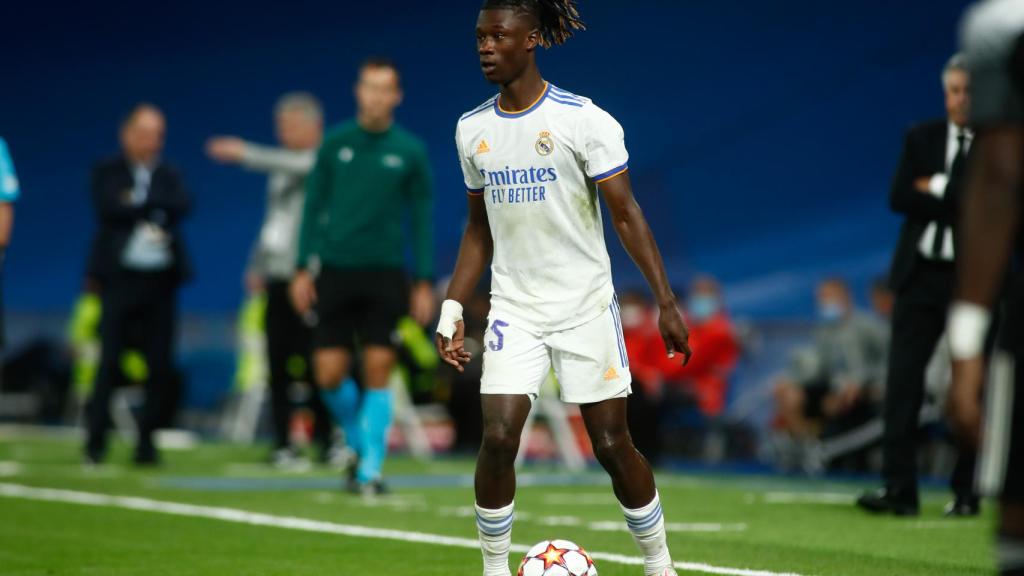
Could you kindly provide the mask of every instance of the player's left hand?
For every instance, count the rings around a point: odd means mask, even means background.
[[[665,344],[668,357],[673,359],[677,352],[683,355],[683,365],[688,364],[692,353],[688,343],[689,330],[676,304],[672,301],[669,305],[661,305],[658,323],[660,333]]]
[[[422,326],[426,326],[433,318],[435,302],[433,289],[430,283],[426,281],[422,281],[415,284],[411,292],[410,299],[410,315],[416,322]]]
[[[982,412],[981,403],[985,369],[983,356],[978,356],[963,360],[957,360],[953,362],[953,377],[947,403],[949,416],[955,429],[961,438],[971,446],[978,446],[980,441]]]

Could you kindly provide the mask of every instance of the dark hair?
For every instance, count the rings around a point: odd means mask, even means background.
[[[162,110],[154,104],[147,102],[140,102],[134,106],[125,114],[121,118],[119,126],[123,129],[133,122],[139,113],[146,111],[152,111],[162,116],[163,114]]]
[[[585,26],[580,17],[576,5],[576,0],[485,0],[482,9],[491,9],[508,8],[520,13],[527,13],[536,18],[541,38],[541,45],[548,48],[555,44],[562,44],[572,36],[574,30],[584,30]]]
[[[361,71],[368,68],[390,68],[400,80],[401,73],[393,60],[385,57],[376,56],[372,56],[365,59],[362,63],[359,69]]]

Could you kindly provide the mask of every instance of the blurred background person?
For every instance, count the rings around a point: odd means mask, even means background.
[[[250,294],[266,293],[266,305],[263,323],[270,374],[271,407],[274,441],[271,463],[277,467],[290,468],[303,465],[304,460],[298,448],[292,445],[290,433],[294,405],[290,390],[296,378],[303,378],[312,386],[312,364],[309,329],[289,301],[288,286],[294,274],[298,250],[298,236],[305,194],[306,177],[312,169],[323,134],[323,113],[319,101],[311,94],[300,92],[284,94],[273,108],[278,147],[263,146],[231,136],[213,137],[206,144],[207,153],[215,161],[227,164],[237,164],[247,169],[267,174],[266,209],[261,229],[252,249],[245,275],[245,284]],[[309,404],[314,416],[313,438],[319,444],[321,462],[344,463],[344,452],[333,444],[334,425],[315,389],[309,396]],[[295,356],[303,360],[305,374],[295,374],[290,363]]]
[[[637,291],[625,292],[620,301],[623,332],[630,361],[630,369],[638,386],[630,400],[631,430],[641,450],[645,447],[659,457],[666,447],[662,445],[662,422],[666,408],[696,407],[703,427],[722,414],[725,407],[729,381],[739,359],[740,348],[732,322],[725,308],[719,283],[712,276],[700,275],[691,283],[684,308],[690,329],[690,339],[693,356],[685,366],[667,359],[662,351],[664,346],[657,328],[657,315],[652,303],[645,293]]]
[[[0,353],[4,349],[5,339],[5,332],[3,318],[3,291],[2,287],[3,281],[3,265],[6,251],[9,245],[13,228],[14,214],[13,202],[17,200],[20,193],[20,186],[10,154],[5,140],[0,136]]]
[[[627,418],[631,435],[638,450],[645,455],[652,464],[658,464],[663,457],[662,426],[665,377],[658,362],[651,362],[651,358],[664,355],[664,344],[657,326],[657,313],[653,301],[645,291],[634,289],[623,291],[619,299],[621,325],[633,382],[633,393],[627,398]]]
[[[795,350],[789,371],[777,381],[774,390],[778,428],[799,442],[813,442],[826,433],[834,433],[870,418],[881,383],[878,379],[887,356],[887,337],[884,325],[873,317],[855,310],[849,287],[844,280],[835,278],[822,281],[817,288],[817,305],[819,324],[811,347]]]
[[[916,515],[919,511],[917,455],[919,432],[919,414],[924,400],[926,368],[946,327],[946,314],[952,292],[955,254],[954,239],[963,180],[963,168],[974,136],[968,122],[970,99],[970,78],[963,55],[957,54],[949,59],[941,74],[947,118],[927,122],[910,129],[907,133],[901,160],[892,184],[890,202],[892,210],[905,216],[890,275],[890,285],[895,295],[891,335],[891,348],[884,405],[883,488],[862,494],[857,504],[868,511],[901,515]],[[954,500],[947,511],[955,515],[977,515],[979,503],[972,486],[975,458],[969,451],[961,453],[953,474]]]
[[[433,273],[432,176],[424,143],[394,121],[394,109],[403,101],[399,73],[393,62],[371,58],[361,66],[355,89],[357,116],[331,132],[318,151],[315,166],[307,181],[305,206],[301,225],[297,272],[290,288],[293,302],[299,313],[313,319],[314,374],[329,409],[342,423],[356,421],[354,442],[359,461],[350,474],[349,489],[371,495],[386,490],[380,476],[386,452],[387,432],[392,419],[392,398],[387,384],[396,362],[394,331],[397,321],[408,312],[423,326],[432,319],[435,301],[431,281]],[[351,375],[357,340],[365,392],[361,396]],[[411,246],[415,263],[411,296],[404,267],[406,247]],[[403,220],[408,212],[412,235],[403,242]]]
[[[695,396],[699,409],[704,416],[711,418],[719,416],[725,408],[729,379],[735,369],[740,353],[740,348],[731,319],[725,307],[720,285],[714,277],[703,275],[696,278],[691,285],[685,304],[685,310],[691,330],[691,347],[695,356],[684,366],[659,359],[668,380],[680,383]]]
[[[166,127],[163,113],[152,104],[139,104],[125,117],[120,128],[121,154],[97,164],[92,175],[92,196],[97,219],[97,236],[90,262],[90,277],[98,282],[102,303],[100,364],[88,410],[88,435],[85,451],[86,463],[101,463],[106,453],[110,397],[120,370],[120,361],[130,326],[142,326],[137,344],[147,363],[146,398],[138,424],[138,442],[133,460],[138,464],[156,464],[159,458],[153,438],[171,392],[177,309],[177,289],[191,273],[178,225],[189,210],[190,202],[180,173],[161,159]]]

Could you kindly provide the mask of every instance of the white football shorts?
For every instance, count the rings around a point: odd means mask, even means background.
[[[556,332],[540,332],[494,310],[490,314],[484,338],[483,371],[481,386],[481,394],[526,394],[535,399],[543,383],[553,367],[560,389],[560,397],[564,402],[581,404],[628,396],[631,392],[631,378],[625,344],[622,333],[617,300],[613,300],[612,304],[599,316],[579,326]]]

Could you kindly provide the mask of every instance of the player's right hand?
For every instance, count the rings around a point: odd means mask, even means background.
[[[460,372],[464,371],[463,365],[467,364],[473,356],[464,349],[465,338],[464,334],[465,329],[462,317],[462,306],[456,300],[446,299],[442,304],[440,316],[435,336],[435,341],[438,353],[441,359],[454,367]]]
[[[682,353],[683,357],[682,363],[684,367],[689,361],[692,354],[688,341],[689,335],[689,330],[677,306],[673,303],[661,307],[658,324],[660,333],[666,347],[666,351],[669,358],[675,358],[676,352]]]
[[[317,297],[315,283],[311,274],[306,271],[300,271],[292,281],[289,291],[293,306],[300,316],[305,316],[310,310],[313,304],[317,301]]]
[[[469,363],[473,356],[465,350],[464,325],[463,321],[460,320],[455,323],[455,331],[452,337],[448,338],[439,333],[435,334],[436,345],[439,355],[444,362],[452,366],[460,372],[464,372],[464,365]]]
[[[971,447],[976,447],[980,446],[982,412],[982,392],[985,376],[984,357],[980,355],[975,357],[961,360],[954,360],[952,367],[952,382],[948,392],[947,409],[954,428],[961,440]]]

